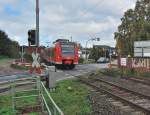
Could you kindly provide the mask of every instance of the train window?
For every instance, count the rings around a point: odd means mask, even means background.
[[[63,56],[64,55],[74,55],[74,44],[63,44],[61,46]]]

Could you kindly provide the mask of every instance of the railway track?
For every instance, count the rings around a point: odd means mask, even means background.
[[[129,80],[134,82],[139,83],[146,85],[149,85],[150,87],[150,78],[138,77],[130,77],[126,76],[128,77],[121,77],[124,79]],[[108,75],[103,72],[100,72],[103,74],[107,76],[110,76]]]
[[[14,85],[16,86],[14,87],[21,88],[25,86],[31,86],[31,87],[36,83],[36,79],[34,78],[24,78],[26,79],[21,79],[15,80],[15,83],[12,81],[0,82],[0,94],[2,94],[11,90],[11,86]]]
[[[121,87],[113,83],[105,81],[101,79],[90,79],[78,77],[80,81],[81,81],[86,84],[92,87],[98,91],[102,92],[107,95],[111,96],[111,98],[114,98],[125,104],[125,106],[130,106],[132,108],[132,112],[134,113],[138,112],[142,112],[138,115],[146,114],[144,115],[149,115],[150,113],[150,96],[145,95],[134,91],[123,87]]]
[[[96,91],[101,92],[105,95],[108,95],[109,98],[106,98],[113,102],[114,103],[122,103],[123,108],[127,108],[134,113],[140,113],[137,115],[150,115],[150,96],[145,95],[130,89],[123,87],[119,86],[116,84],[112,82],[105,80],[104,80],[100,78],[94,78],[88,77],[88,75],[84,77],[72,75],[73,74],[67,73],[77,78],[82,82],[94,88]],[[26,84],[32,84],[33,81],[29,79],[25,80],[22,81],[18,81],[17,86],[18,84],[18,87],[23,85]],[[7,88],[2,90],[2,92],[8,91],[9,90],[7,86],[6,86]],[[4,83],[0,85],[4,85],[6,83]],[[28,83],[22,83],[25,82],[25,81]],[[132,115],[136,115],[138,114],[134,114]],[[1,88],[0,91],[1,93]],[[92,75],[91,73],[90,75]]]
[[[150,87],[150,79],[139,77],[124,77],[124,79],[133,81],[134,82],[140,83],[145,85],[149,85]]]

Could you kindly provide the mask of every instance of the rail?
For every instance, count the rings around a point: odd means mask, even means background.
[[[145,79],[141,77],[137,78],[139,77],[132,77],[134,78],[130,77],[123,77],[123,79],[130,80],[134,82],[140,83],[146,85],[150,86],[150,80],[149,79]]]
[[[121,101],[128,104],[133,107],[135,107],[144,112],[147,114],[148,113],[149,114],[150,113],[150,109],[148,109],[139,105],[128,100],[116,94],[111,92],[112,91],[109,91],[104,88],[100,87],[95,84],[90,82],[91,81],[87,81],[87,80],[83,78],[79,78],[80,81],[92,87],[98,91],[100,91],[104,92],[109,95],[116,98]]]
[[[103,82],[112,86],[114,86],[120,89],[121,89],[125,90],[134,94],[136,94],[140,96],[144,97],[150,100],[150,96],[147,95],[133,90],[131,89],[129,89],[125,87],[117,85],[115,83],[103,80],[103,79],[98,78],[94,79],[101,82]]]

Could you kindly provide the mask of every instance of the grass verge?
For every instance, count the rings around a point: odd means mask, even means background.
[[[89,92],[89,88],[85,85],[76,80],[64,80],[66,81],[62,81],[57,84],[57,88],[55,92],[52,92],[50,93],[52,97],[56,103],[61,109],[64,113],[66,115],[90,115],[91,111],[91,107],[88,98]],[[0,115],[13,115],[12,110],[12,103],[11,96],[9,95],[7,96],[0,96]],[[36,105],[37,100],[35,97],[31,97],[29,98],[23,99],[15,103],[21,107],[21,106]],[[19,93],[15,96],[22,96],[26,94],[27,95],[26,93]],[[36,113],[32,113],[28,115],[37,115]],[[34,92],[29,92],[29,94],[32,94]],[[34,93],[36,93],[35,91]]]
[[[11,97],[9,96],[0,96],[0,115],[11,115],[12,113],[12,108],[11,101]]]
[[[21,66],[16,65],[12,64],[11,63],[11,67],[18,70],[29,70],[29,67]]]
[[[5,56],[0,56],[0,60],[7,59],[11,59],[9,57]]]
[[[8,61],[12,60],[13,59],[5,56],[0,56],[0,63],[2,64]]]
[[[132,68],[131,70],[127,69],[113,68],[111,69],[105,69],[102,71],[99,72],[101,73],[108,76],[115,77],[119,77],[123,76],[128,77],[143,77],[150,78],[149,74],[150,76],[150,72],[140,72],[134,71]]]
[[[87,97],[88,97],[89,92],[88,87],[76,80],[64,80],[66,81],[62,81],[57,84],[57,87],[56,91],[51,93],[51,95],[56,103],[61,109],[64,113],[66,115],[89,115],[91,112],[91,108]]]
[[[0,96],[0,115],[14,115],[12,107],[12,97],[10,95],[6,95],[4,96]],[[16,100],[16,106],[19,107],[24,107],[33,106],[37,104],[37,97],[27,97],[29,98],[25,98]],[[28,95],[34,93],[36,92],[29,92]],[[21,96],[21,95],[20,93],[19,95],[19,92],[16,96],[18,95]],[[32,114],[31,112],[31,115],[38,115],[36,114]],[[25,95],[25,94],[23,94],[22,95],[22,96]],[[26,92],[26,96],[27,94]]]

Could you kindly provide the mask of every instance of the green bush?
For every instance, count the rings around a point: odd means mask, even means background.
[[[150,72],[145,72],[141,73],[138,73],[138,76],[143,77],[150,77]]]
[[[24,53],[24,58],[26,61],[27,62],[32,62],[33,61],[32,56],[26,53],[25,55]]]
[[[2,30],[0,30],[0,55],[2,56],[6,56],[10,58],[18,58],[19,56],[19,47],[20,47],[18,42],[16,41],[11,40],[7,34],[7,33]]]
[[[79,63],[82,64],[83,64],[84,60],[83,58],[79,58]]]
[[[132,77],[150,77],[150,72],[139,72],[133,70],[135,69],[124,69],[126,68],[122,69],[120,68],[118,69],[114,68],[116,69],[112,68],[114,69],[105,69],[101,71],[102,74],[115,77],[116,76]]]
[[[115,77],[121,76],[121,70],[119,69],[113,68],[111,69],[105,69],[101,71],[102,74],[110,76]]]
[[[12,64],[11,64],[11,67],[15,69],[22,70],[28,70],[29,68],[30,67],[20,66]]]

